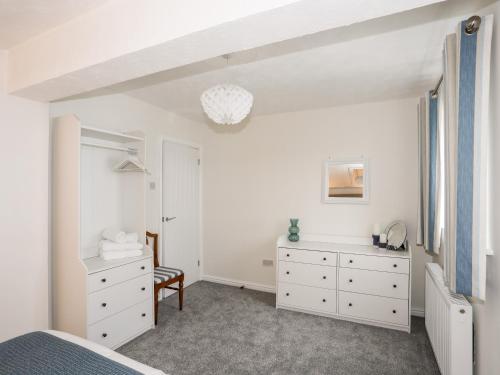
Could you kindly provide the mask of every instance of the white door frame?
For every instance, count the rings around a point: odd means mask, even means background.
[[[164,169],[163,146],[165,141],[191,147],[198,149],[200,161],[198,172],[199,184],[199,237],[199,246],[198,250],[200,263],[199,270],[199,280],[202,280],[202,276],[204,275],[203,249],[203,205],[202,201],[203,195],[203,182],[202,178],[203,174],[202,172],[203,166],[203,149],[201,145],[196,143],[179,139],[163,136],[161,138],[161,167],[159,183],[160,187],[160,207],[161,207],[159,220],[160,226],[159,234],[161,239],[160,244],[160,249],[159,260],[161,265],[163,254],[163,225],[162,221],[163,213],[163,173]]]

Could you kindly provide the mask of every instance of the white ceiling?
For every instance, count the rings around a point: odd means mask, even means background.
[[[0,0],[0,49],[7,49],[45,31],[53,28],[68,21],[73,18],[94,8],[105,2],[105,0]]]
[[[442,46],[445,35],[453,31],[458,22],[487,1],[474,1],[448,0],[447,4],[442,4],[345,27],[233,55],[228,67],[222,57],[150,76],[113,87],[111,91],[125,91],[129,95],[197,121],[208,121],[200,106],[199,97],[203,91],[213,85],[225,82],[238,84],[253,93],[255,100],[252,116],[269,114],[407,97],[415,97],[432,88],[437,81],[442,70],[441,63]]]
[[[440,0],[271,0],[109,0],[99,7],[21,44],[9,50],[8,79],[8,92],[33,100],[52,101],[121,83],[235,52],[258,48],[314,34],[445,1]]]
[[[302,110],[403,97],[416,96],[428,89],[434,84],[441,71],[440,55],[443,38],[448,28],[448,22],[439,22],[434,24],[414,27],[394,32],[377,35],[260,60],[249,63],[231,66],[171,80],[158,84],[127,92],[132,96],[194,120],[203,121],[205,117],[200,107],[199,96],[206,89],[218,83],[236,83],[253,93],[255,100],[252,115],[261,115]]]
[[[446,34],[454,31],[458,22],[495,0],[448,0],[441,3],[363,22],[232,54],[229,65],[220,57],[161,72],[74,97],[78,98],[115,93],[124,93],[185,117],[202,122],[209,122],[201,108],[199,98],[202,92],[213,85],[225,82],[239,84],[254,94],[255,101],[251,116],[304,110],[334,106],[417,96],[434,87],[442,70],[441,62],[442,46]]]

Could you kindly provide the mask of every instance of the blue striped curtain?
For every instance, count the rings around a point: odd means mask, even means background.
[[[485,296],[486,264],[486,255],[489,245],[488,195],[487,182],[489,111],[489,80],[492,28],[493,20],[492,16],[483,17],[479,31],[470,35],[465,32],[466,20],[460,24],[456,37],[447,37],[445,44],[444,78],[445,110],[445,143],[446,147],[445,168],[446,181],[445,216],[446,220],[445,229],[445,276],[451,291],[484,300]]]
[[[439,180],[438,167],[439,158],[438,139],[438,99],[429,92],[426,96],[420,99],[419,108],[419,172],[420,187],[418,213],[417,240],[417,244],[423,246],[425,250],[431,253],[438,254],[440,244],[439,237],[439,226],[437,221],[439,216],[438,193]]]

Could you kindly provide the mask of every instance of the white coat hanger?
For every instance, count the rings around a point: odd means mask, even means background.
[[[128,156],[128,157],[119,163],[114,167],[114,171],[119,172],[143,172],[149,174],[151,174],[149,172],[144,165],[137,157],[133,156]]]

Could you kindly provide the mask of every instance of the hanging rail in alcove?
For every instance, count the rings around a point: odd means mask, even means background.
[[[129,147],[123,147],[107,145],[104,144],[94,143],[86,141],[81,141],[80,144],[86,146],[102,148],[114,150],[127,152],[131,154],[137,154],[137,149]]]

